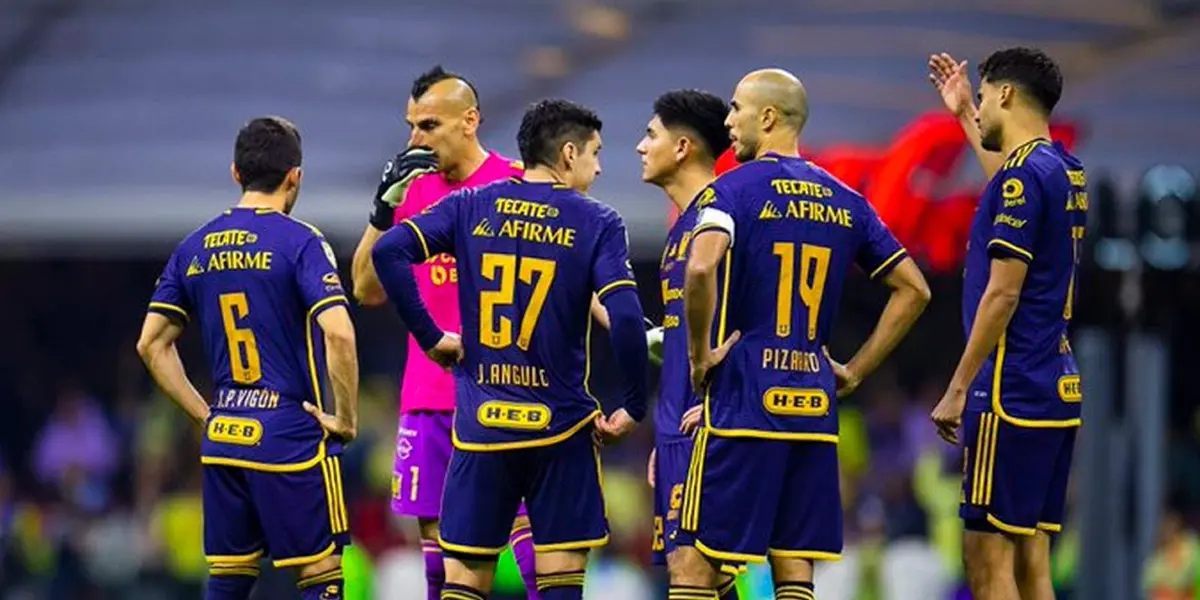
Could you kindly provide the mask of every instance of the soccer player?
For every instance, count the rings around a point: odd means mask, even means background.
[[[387,164],[375,198],[373,214],[355,252],[353,263],[354,295],[365,306],[380,306],[387,300],[371,262],[371,251],[380,237],[396,223],[421,213],[455,190],[479,186],[522,174],[522,164],[483,148],[476,135],[482,119],[476,90],[467,79],[437,66],[414,80],[405,119],[411,128],[410,147]],[[451,429],[456,389],[452,376],[426,357],[414,338],[409,335],[407,359],[402,384],[394,469],[392,511],[417,519],[422,539],[428,598],[437,600],[445,579],[443,559],[437,540],[443,485],[452,450]],[[415,267],[421,296],[430,306],[439,325],[449,331],[460,331],[461,323],[457,301],[458,273],[455,257],[441,253]],[[531,600],[537,599],[533,547],[528,521],[522,512],[512,527],[509,540]]]
[[[175,249],[156,285],[136,348],[158,385],[206,431],[202,442],[204,547],[210,567],[207,600],[245,600],[259,574],[259,560],[268,552],[276,567],[296,567],[304,600],[340,599],[344,596],[340,552],[348,540],[348,521],[342,493],[340,446],[356,437],[358,370],[354,331],[332,249],[315,227],[288,216],[297,201],[301,180],[301,139],[296,127],[282,118],[267,117],[251,120],[237,135],[232,175],[243,191],[240,202],[187,236]],[[192,385],[177,354],[176,343],[190,320],[199,323],[217,394],[211,408]],[[327,382],[337,411],[328,415]]]
[[[677,570],[674,553],[684,486],[693,445],[691,435],[698,424],[699,405],[691,387],[686,335],[683,326],[683,289],[687,252],[698,212],[695,201],[703,189],[712,182],[716,158],[730,146],[730,138],[723,122],[730,109],[724,100],[711,94],[695,90],[678,90],[661,95],[653,104],[653,115],[637,148],[642,160],[642,179],[662,189],[680,214],[669,232],[660,264],[664,310],[661,386],[659,400],[654,412],[656,436],[648,467],[649,483],[655,490],[655,506],[653,551],[656,564],[666,564],[669,570]],[[725,575],[718,586],[724,600],[733,600],[737,595],[733,575]]]
[[[836,397],[851,392],[898,344],[927,304],[930,291],[921,273],[863,197],[796,153],[809,110],[802,83],[786,70],[752,71],[737,85],[726,122],[738,160],[745,163],[704,188],[696,202],[700,212],[691,243],[683,292],[692,384],[703,399],[703,426],[697,437],[685,486],[678,548],[680,568],[672,576],[671,600],[716,598],[716,563],[771,560],[776,596],[779,600],[813,600],[813,561],[838,558],[842,547],[843,523],[838,474]],[[853,264],[891,289],[891,296],[872,334],[846,366],[832,361],[824,351],[836,315],[846,271]]]
[[[931,78],[950,110],[958,116],[990,180],[972,223],[964,273],[963,314],[967,345],[945,393],[931,415],[942,438],[957,445],[962,426],[965,461],[961,515],[964,521],[964,552],[968,583],[979,600],[1005,599],[1052,600],[1049,533],[1060,532],[1076,431],[1081,423],[1081,379],[1067,336],[1077,290],[1076,273],[1086,221],[1086,179],[1082,163],[1049,137],[1049,118],[1062,93],[1062,75],[1054,61],[1038,49],[1012,48],[995,52],[980,65],[979,104],[976,108],[965,64],[945,54],[930,57]]]
[[[455,193],[427,212],[407,220],[380,238],[372,255],[385,290],[422,349],[435,363],[455,369],[458,391],[453,427],[454,448],[442,503],[441,544],[446,557],[447,581],[442,593],[443,600],[482,600],[491,589],[495,558],[505,546],[508,529],[522,499],[527,505],[537,552],[538,588],[543,600],[580,600],[589,549],[604,545],[608,538],[594,430],[608,440],[625,436],[644,415],[647,354],[642,312],[628,258],[627,233],[617,212],[584,194],[599,172],[600,120],[592,111],[561,99],[537,103],[524,114],[517,142],[527,169],[524,177]],[[431,318],[417,290],[412,267],[441,252],[454,255],[460,268],[459,305],[463,318],[462,338],[446,332]],[[603,303],[624,386],[622,407],[606,418],[588,388],[592,294]]]

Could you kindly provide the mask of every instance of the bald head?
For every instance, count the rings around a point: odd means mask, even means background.
[[[739,83],[735,92],[734,98],[756,112],[772,107],[777,113],[781,124],[798,132],[802,130],[808,115],[808,107],[806,91],[800,80],[791,73],[782,69],[760,69],[747,74]]]
[[[473,88],[466,81],[456,78],[448,78],[435,83],[428,87],[420,97],[414,96],[413,100],[418,104],[433,105],[439,106],[450,112],[460,113],[473,108],[478,108],[478,99]]]

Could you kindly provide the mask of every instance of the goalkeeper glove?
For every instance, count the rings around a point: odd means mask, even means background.
[[[649,360],[654,366],[662,366],[664,332],[663,327],[654,325],[648,318],[644,318],[644,323],[646,327],[646,335]]]
[[[432,172],[437,169],[437,159],[432,150],[422,146],[415,146],[407,149],[385,164],[380,183],[375,194],[370,224],[376,229],[383,231],[390,229],[394,223],[394,211],[404,200],[406,194],[413,181],[421,175]]]

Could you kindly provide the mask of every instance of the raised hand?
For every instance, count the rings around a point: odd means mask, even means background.
[[[941,96],[948,110],[953,114],[958,117],[973,115],[975,108],[973,91],[968,72],[966,61],[958,62],[947,53],[932,54],[928,62],[930,82]]]

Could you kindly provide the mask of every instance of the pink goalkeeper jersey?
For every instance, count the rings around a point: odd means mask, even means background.
[[[401,412],[426,411],[452,412],[455,407],[455,383],[452,375],[444,371],[427,357],[411,334],[408,338],[408,353],[401,391]],[[422,176],[413,182],[402,205],[395,212],[395,223],[411,217],[440,201],[451,192],[464,188],[476,187],[523,174],[521,162],[506,158],[495,152],[490,152],[478,169],[462,182],[450,183],[441,173]],[[414,268],[421,296],[437,324],[445,331],[462,332],[458,299],[458,279],[455,258],[445,254],[435,256]]]

